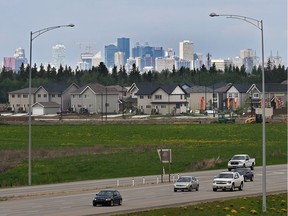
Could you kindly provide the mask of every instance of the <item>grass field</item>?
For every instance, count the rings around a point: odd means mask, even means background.
[[[267,208],[265,213],[263,213],[262,208],[262,196],[252,197],[247,197],[235,199],[224,200],[211,202],[207,202],[199,204],[194,205],[171,208],[159,209],[154,210],[150,210],[139,212],[121,214],[119,215],[132,216],[176,216],[174,215],[189,216],[193,215],[200,216],[233,216],[237,215],[248,216],[256,215],[277,216],[287,216],[287,192],[282,194],[274,194],[266,196],[267,206],[273,206],[271,207]]]
[[[135,125],[129,124],[75,125],[32,125],[32,185],[41,184],[108,178],[159,174],[162,166],[157,153],[157,148],[170,148],[172,152],[172,173],[186,172],[196,170],[226,168],[227,161],[233,154],[242,153],[247,153],[256,158],[256,165],[262,165],[262,124],[208,124],[204,125],[190,124],[183,124]],[[24,125],[0,125],[1,136],[0,141],[0,169],[1,177],[0,181],[1,187],[27,185],[28,180],[28,127]],[[287,124],[266,124],[266,143],[267,165],[287,163]]]

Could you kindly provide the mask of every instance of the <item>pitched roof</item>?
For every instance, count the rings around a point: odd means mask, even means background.
[[[265,92],[287,92],[287,84],[273,83],[265,83]],[[257,89],[261,92],[262,92],[262,83],[260,84],[256,84]]]
[[[17,90],[9,92],[7,93],[9,94],[29,94],[29,88],[24,88],[22,89]],[[38,88],[31,88],[31,93],[35,93]]]
[[[41,107],[50,108],[56,108],[54,107],[59,108],[60,108],[60,105],[58,103],[54,102],[37,102],[31,106],[33,107],[37,105],[40,105]]]
[[[213,91],[214,90],[209,87],[203,86],[196,86],[196,85],[191,87],[187,89],[184,90],[188,93],[206,93],[204,92],[208,93],[212,93]]]
[[[252,85],[253,84],[244,83],[246,84],[234,84],[230,86],[228,90],[233,86],[241,93],[246,93]]]
[[[104,94],[108,93],[106,94],[118,94],[118,92],[116,88],[109,86],[105,86],[98,83],[90,83],[86,85],[85,85],[71,93],[72,94],[80,94],[88,88],[89,88],[96,94],[102,93]]]
[[[58,83],[46,83],[39,87],[39,88],[43,87],[47,92],[52,93],[59,93],[64,92],[67,88],[73,84],[73,83],[60,82]]]
[[[176,84],[166,84],[148,83],[138,83],[136,84],[139,90],[136,94],[137,95],[151,95],[156,91],[159,89],[163,89],[167,94],[171,94],[175,89],[178,86],[182,89],[184,93],[186,93],[185,91],[180,85]]]

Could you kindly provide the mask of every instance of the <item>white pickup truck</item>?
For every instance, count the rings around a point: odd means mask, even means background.
[[[250,167],[252,171],[254,168],[254,167],[256,164],[255,158],[249,158],[251,157],[247,154],[236,154],[238,155],[234,155],[228,162],[228,170],[231,171],[233,169],[240,167]]]

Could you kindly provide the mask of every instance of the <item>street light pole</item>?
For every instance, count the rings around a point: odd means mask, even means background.
[[[249,17],[238,15],[233,15],[221,14],[221,15],[214,13],[212,13],[208,16],[212,17],[223,16],[227,18],[238,19],[247,22],[257,28],[261,31],[261,39],[262,59],[262,211],[266,213],[266,132],[265,125],[266,121],[265,110],[265,81],[264,60],[264,47],[263,26],[263,20],[259,20]]]
[[[31,183],[31,173],[32,169],[31,156],[31,139],[32,141],[31,132],[31,118],[32,110],[31,105],[32,107],[31,91],[32,73],[32,43],[34,39],[43,34],[47,32],[58,28],[67,27],[74,27],[74,24],[67,24],[69,25],[64,25],[54,26],[46,28],[33,32],[31,30],[30,35],[30,51],[29,70],[29,110],[28,117],[29,115],[28,122],[29,127],[28,132],[28,184],[30,187]]]

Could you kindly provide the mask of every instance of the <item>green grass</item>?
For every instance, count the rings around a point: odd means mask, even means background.
[[[207,202],[199,204],[172,208],[168,208],[160,209],[138,212],[122,214],[119,215],[134,216],[176,216],[174,215],[189,216],[193,215],[202,216],[233,216],[237,215],[248,216],[255,215],[278,216],[287,216],[287,193],[282,194],[274,194],[266,196],[266,204],[267,208],[265,214],[262,210],[262,196],[254,197],[247,197],[235,199],[224,200],[211,202]]]
[[[253,124],[249,125],[243,124],[214,124],[206,125],[184,124],[137,125],[127,124],[92,125],[87,124],[81,125],[32,125],[32,185],[42,184],[108,178],[150,175],[158,174],[162,166],[157,155],[157,148],[172,148],[172,160],[171,173],[177,173],[198,170],[226,168],[227,161],[233,154],[242,153],[247,153],[256,158],[257,166],[262,164],[262,124]],[[6,159],[5,163],[9,165],[14,160],[18,159],[17,163],[1,171],[0,186],[26,185],[28,177],[28,127],[24,125],[0,125],[0,153],[4,152]],[[287,126],[283,124],[266,124],[266,143],[267,165],[287,163]],[[197,162],[220,157],[220,163],[213,167],[197,167]],[[4,159],[0,157],[0,162],[4,165]]]

